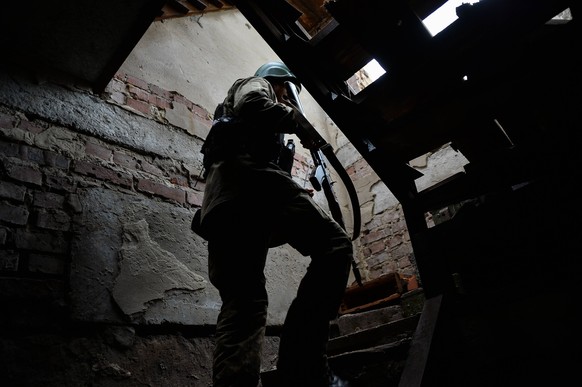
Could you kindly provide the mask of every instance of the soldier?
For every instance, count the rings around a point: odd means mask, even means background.
[[[330,321],[335,319],[346,287],[353,253],[352,242],[342,227],[312,200],[312,192],[301,187],[277,164],[284,145],[284,134],[296,133],[305,147],[312,146],[308,138],[302,138],[289,97],[285,82],[291,82],[300,90],[301,86],[297,79],[282,62],[269,62],[260,67],[252,77],[236,80],[215,113],[215,122],[204,146],[206,185],[202,207],[193,223],[193,229],[208,240],[210,282],[218,289],[222,303],[216,327],[216,346],[213,363],[213,387],[257,387],[260,379],[261,352],[265,331],[268,303],[264,270],[268,249],[287,243],[305,256],[310,256],[311,261],[286,316],[281,334],[277,370],[282,385],[305,387],[349,386],[329,369],[326,354]]]

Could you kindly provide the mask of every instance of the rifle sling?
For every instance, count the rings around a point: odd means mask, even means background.
[[[323,138],[311,124],[304,115],[301,110],[295,107],[296,114],[295,117],[303,134],[310,138],[313,142],[317,149],[321,150],[324,155],[338,174],[347,190],[349,195],[353,213],[353,233],[352,240],[355,240],[359,236],[361,227],[361,217],[359,201],[356,189],[349,175],[335,154],[331,145],[324,140]]]
[[[322,152],[331,165],[338,174],[348,192],[353,213],[353,233],[352,240],[357,239],[360,233],[361,225],[361,215],[359,201],[356,189],[349,175],[335,154],[330,144],[328,142],[320,148]]]

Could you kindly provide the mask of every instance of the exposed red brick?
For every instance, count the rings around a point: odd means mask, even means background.
[[[380,253],[375,255],[370,256],[365,260],[368,267],[374,267],[383,265],[391,259],[391,255],[388,252],[384,251]]]
[[[172,93],[164,89],[163,89],[156,85],[151,84],[150,87],[151,92],[156,95],[163,98],[163,99],[170,100],[172,97]]]
[[[45,185],[52,190],[60,191],[73,192],[75,188],[72,177],[68,176],[59,176],[47,175]]]
[[[174,200],[180,203],[185,203],[185,191],[175,188],[166,186],[162,184],[148,180],[144,179],[140,179],[138,182],[137,189],[140,191],[145,192],[170,199]]]
[[[124,82],[126,81],[127,77],[127,73],[126,73],[122,71],[117,71],[114,77],[116,79],[118,79]]]
[[[203,193],[204,192],[194,191],[187,191],[186,194],[187,203],[190,204],[200,207],[202,205]]]
[[[130,84],[138,87],[144,90],[149,90],[149,84],[146,82],[140,79],[130,75],[126,75],[126,82]]]
[[[162,109],[169,109],[171,108],[171,104],[169,100],[160,97],[153,94],[149,96],[149,103]]]
[[[14,165],[10,165],[6,167],[7,175],[14,179],[24,182],[31,183],[39,186],[42,185],[42,173],[34,168],[28,166]]]
[[[368,234],[362,236],[361,241],[365,244],[373,242],[387,237],[388,235],[388,231],[384,228],[379,228],[369,232]]]
[[[18,127],[32,133],[37,134],[42,132],[46,129],[45,128],[39,125],[29,121],[25,120],[22,120],[18,125]]]
[[[407,291],[409,291],[420,288],[419,287],[418,280],[415,274],[410,276],[404,276],[407,286],[406,287]]]
[[[156,166],[144,160],[142,160],[141,162],[140,160],[141,167],[143,171],[150,173],[157,176],[163,176],[163,171],[161,170]]]
[[[406,261],[406,265],[410,265],[409,259],[409,255],[411,252],[409,246],[403,244],[399,244],[394,248],[390,250],[391,255],[397,259],[398,260],[403,259],[403,257]]]
[[[33,147],[26,145],[21,145],[20,148],[20,156],[23,160],[32,161],[40,165],[44,165],[44,157],[43,152],[41,149]]]
[[[347,171],[348,175],[352,176],[356,175],[356,170],[354,166],[355,165],[352,165],[346,168],[346,173]]]
[[[175,103],[179,103],[185,106],[191,111],[194,105],[192,102],[183,96],[179,94],[175,93],[173,96],[173,100]]]
[[[150,107],[149,103],[148,103],[131,98],[127,98],[126,103],[127,106],[137,111],[149,116],[150,114]]]
[[[98,179],[114,183],[115,184],[130,188],[132,187],[132,177],[126,174],[116,171],[110,169],[103,166],[90,163],[83,161],[76,161],[74,165],[74,171],[81,174],[94,177]]]
[[[192,112],[196,115],[206,120],[210,120],[211,121],[210,117],[211,115],[206,109],[198,105],[194,104],[192,104]]]
[[[196,176],[191,184],[190,183],[191,188],[195,189],[197,191],[201,191],[202,193],[205,189],[205,180],[200,176]]]
[[[55,209],[59,209],[63,208],[63,205],[65,201],[65,196],[57,193],[39,191],[35,191],[34,194],[33,204],[38,207],[51,208]]]
[[[402,244],[402,235],[396,234],[398,235],[394,235],[390,238],[387,238],[386,240],[386,244],[388,249],[392,249]]]
[[[188,181],[186,177],[177,175],[176,176],[172,176],[169,180],[172,184],[181,186],[186,187],[188,186]]]
[[[138,163],[135,158],[129,155],[122,152],[116,151],[113,154],[113,161],[117,164],[124,167],[133,169],[137,169]]]
[[[110,160],[113,153],[110,149],[107,148],[97,144],[91,142],[87,142],[85,146],[85,150],[86,154],[97,157],[104,160],[108,161]]]
[[[380,240],[373,243],[369,245],[371,253],[372,254],[376,254],[381,252],[385,250],[385,245],[384,241]]]
[[[413,267],[409,254],[404,254],[399,257],[396,261],[399,270],[412,269]]]
[[[63,169],[68,169],[70,162],[70,160],[66,157],[52,151],[44,150],[43,152],[44,156],[44,160],[46,164],[47,165],[58,168]]]
[[[149,92],[131,85],[129,85],[128,90],[132,97],[133,97],[138,100],[145,101],[149,101],[150,97],[150,93]]]

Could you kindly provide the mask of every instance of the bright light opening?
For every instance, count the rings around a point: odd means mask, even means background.
[[[384,74],[386,73],[386,70],[382,68],[380,64],[374,59],[373,59],[359,70],[351,77],[346,81],[349,87],[353,94],[357,94],[363,90],[370,85]]]
[[[422,21],[426,28],[428,29],[432,36],[436,35],[458,19],[456,12],[456,8],[463,4],[474,4],[479,2],[479,0],[449,0]],[[549,23],[567,22],[573,19],[570,9],[568,8],[551,19]]]
[[[553,17],[550,21],[547,22],[550,24],[558,24],[570,22],[573,18],[572,19],[572,14],[570,8],[568,8],[563,11],[557,15]]]
[[[379,77],[386,73],[386,72],[381,66],[375,59],[372,59],[368,64],[363,67],[363,70],[367,72],[371,81],[372,82],[376,81]]]
[[[443,30],[459,18],[456,14],[456,8],[463,4],[473,4],[479,2],[479,0],[449,0],[430,15],[422,21],[423,23],[433,37],[434,36]]]

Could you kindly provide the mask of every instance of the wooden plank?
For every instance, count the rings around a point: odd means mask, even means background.
[[[208,5],[199,0],[188,0],[186,1],[197,9],[201,11],[205,10],[207,6]]]
[[[344,305],[343,304],[340,306],[339,315],[352,314],[380,308],[386,306],[390,304],[394,301],[400,299],[401,295],[400,293],[394,293],[389,296],[364,304],[355,306],[355,307],[347,309],[343,309]]]
[[[217,0],[208,0],[208,2],[217,8],[222,8],[224,5],[221,1]]]
[[[171,8],[175,10],[181,14],[186,14],[189,12],[189,8],[180,2],[176,0],[167,0],[167,3],[170,7]]]
[[[193,2],[186,0],[167,0],[163,6],[160,14],[156,17],[156,21],[173,18],[184,17],[200,14],[207,12],[221,11],[234,8],[234,6],[225,1],[214,0],[210,0],[203,2],[199,0],[193,0]]]
[[[399,273],[389,273],[370,281],[365,282],[363,286],[355,285],[347,288],[340,308],[340,314],[352,313],[371,309],[384,305],[399,298],[404,291],[405,284]]]
[[[426,300],[423,309],[418,325],[413,338],[406,363],[399,382],[399,387],[421,387],[433,339],[434,336],[442,302],[442,294]]]

